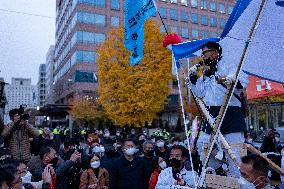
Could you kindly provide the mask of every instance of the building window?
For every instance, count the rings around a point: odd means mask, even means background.
[[[191,0],[191,7],[197,7],[198,5],[198,4],[197,0]]]
[[[228,14],[230,15],[232,12],[234,7],[232,6],[228,6]]]
[[[171,29],[171,32],[176,33],[178,33],[178,27],[174,26],[173,26],[169,29]]]
[[[105,6],[105,0],[94,0],[94,4],[95,6],[104,8]]]
[[[181,28],[181,36],[184,38],[189,38],[188,29],[189,28]]]
[[[76,54],[76,61],[78,62],[91,63],[95,63],[96,61],[96,56],[95,52],[91,51],[77,51]]]
[[[196,13],[192,13],[191,15],[191,19],[192,23],[193,23],[197,24],[198,22],[198,14]]]
[[[170,18],[173,20],[178,20],[177,11],[176,9],[170,9]]]
[[[201,24],[205,26],[209,25],[208,24],[208,20],[207,16],[203,15],[201,17]]]
[[[187,6],[188,5],[187,0],[181,0],[181,5]]]
[[[76,34],[76,41],[83,43],[89,43],[100,44],[104,42],[105,40],[105,34],[101,33],[96,33],[88,32],[78,31]]]
[[[220,22],[220,28],[223,29],[224,29],[226,24],[226,20],[225,19],[221,19]]]
[[[116,27],[120,26],[119,25],[119,17],[111,17],[111,26]]]
[[[84,12],[78,12],[77,18],[79,22],[81,22],[91,24],[97,24],[95,25],[105,26],[105,15],[95,14]]]
[[[199,8],[203,9],[207,9],[207,4],[206,0],[201,0],[200,3],[201,7]]]
[[[119,10],[120,8],[119,0],[111,0],[111,9],[115,10]]]
[[[225,13],[225,5],[223,4],[219,4],[219,12],[223,14]]]
[[[210,26],[213,27],[217,27],[217,18],[215,17],[211,17],[210,20]]]
[[[188,13],[184,11],[181,11],[181,21],[186,22],[188,21]]]
[[[192,29],[192,38],[194,39],[198,39],[199,34],[198,29]]]
[[[208,38],[208,32],[206,31],[202,31],[202,38],[204,39]]]
[[[166,31],[163,25],[160,26],[160,31],[161,33],[165,33]]]
[[[162,7],[161,7],[159,12],[160,12],[161,17],[163,18],[167,18],[167,9]]]
[[[77,72],[76,70],[73,76],[74,81],[77,82],[81,82],[96,83],[97,81],[97,77],[95,73],[94,72],[80,71],[77,70]]]
[[[211,31],[210,36],[213,38],[217,37],[217,33],[216,32],[212,32]]]
[[[215,11],[217,10],[217,6],[215,2],[210,2],[210,11],[216,12]]]

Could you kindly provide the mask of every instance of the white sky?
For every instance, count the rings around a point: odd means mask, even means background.
[[[19,77],[32,78],[32,83],[36,85],[38,78],[38,68],[40,63],[45,63],[45,57],[49,46],[55,43],[55,0],[0,0],[0,73],[0,77],[4,77],[5,81],[9,83],[11,82],[11,77]],[[33,16],[20,13],[8,12],[6,11],[12,11],[21,12],[42,16]]]

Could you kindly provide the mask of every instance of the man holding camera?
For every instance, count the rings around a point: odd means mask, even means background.
[[[13,109],[9,111],[9,115],[11,120],[11,122],[5,126],[1,134],[6,140],[7,142],[7,146],[11,151],[12,157],[15,159],[21,160],[25,162],[28,162],[30,158],[30,143],[29,138],[31,138],[39,135],[39,134],[38,130],[28,123],[28,121],[22,118],[19,114],[19,109]]]

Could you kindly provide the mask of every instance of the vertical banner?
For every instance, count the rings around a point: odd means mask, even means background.
[[[141,61],[143,56],[144,34],[144,25],[145,21],[156,14],[156,6],[154,0],[125,0],[124,9],[125,13],[124,20],[124,44],[125,48],[131,51],[130,64],[131,65],[133,66],[137,64]]]

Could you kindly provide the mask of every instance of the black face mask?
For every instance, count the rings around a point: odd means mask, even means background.
[[[143,145],[143,143],[147,140],[143,139],[141,140],[139,140],[139,144],[142,145]]]
[[[154,156],[154,150],[150,150],[146,151],[147,156],[152,157]]]
[[[169,160],[169,165],[173,168],[177,169],[180,168],[181,164],[181,160],[175,159],[177,158],[173,158]]]
[[[50,165],[51,163],[54,168],[55,168],[57,164],[59,159],[57,158],[59,157],[57,157],[53,158],[50,162]]]

